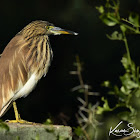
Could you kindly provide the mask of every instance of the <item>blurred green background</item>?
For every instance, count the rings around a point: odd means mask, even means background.
[[[54,58],[52,64],[46,77],[40,80],[37,86],[29,96],[24,99],[19,99],[17,102],[19,112],[22,118],[26,120],[38,122],[44,122],[50,113],[53,118],[56,124],[60,124],[75,125],[76,121],[75,117],[75,113],[77,109],[78,102],[76,98],[76,94],[71,92],[71,88],[79,84],[77,78],[77,77],[70,75],[69,72],[74,69],[73,64],[75,60],[75,55],[78,54],[82,62],[84,62],[83,68],[84,72],[84,80],[93,87],[93,91],[99,91],[102,95],[103,91],[101,87],[101,83],[105,80],[110,80],[115,83],[119,83],[118,75],[122,75],[120,74],[123,73],[123,69],[120,64],[121,58],[125,51],[124,47],[121,46],[124,44],[116,41],[110,41],[106,36],[107,32],[109,34],[115,30],[104,25],[99,18],[99,14],[95,7],[103,4],[104,0],[58,0],[34,0],[14,1],[7,0],[3,1],[0,1],[0,52],[2,52],[5,47],[12,37],[13,37],[25,26],[29,23],[34,20],[45,20],[50,22],[59,27],[77,32],[80,34],[77,36],[64,35],[58,36],[50,36],[50,41],[54,54]],[[128,36],[129,42],[129,46],[132,58],[136,63],[138,65],[140,65],[140,41],[139,36]],[[140,0],[121,0],[121,5],[120,9],[123,16],[128,15],[131,11],[135,12],[140,13]],[[14,113],[12,107],[5,115],[2,119],[14,119]],[[92,100],[96,102],[96,98],[93,98]]]

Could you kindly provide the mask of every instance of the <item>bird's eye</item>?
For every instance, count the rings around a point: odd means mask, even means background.
[[[50,29],[50,26],[48,26],[44,27],[48,30]]]
[[[53,28],[53,26],[46,26],[47,31],[48,30]]]

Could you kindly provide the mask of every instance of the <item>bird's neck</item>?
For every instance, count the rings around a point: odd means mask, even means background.
[[[25,40],[29,42],[28,48],[29,48],[27,53],[26,56],[27,66],[29,70],[30,71],[32,72],[30,73],[36,72],[37,74],[38,72],[40,79],[42,75],[47,73],[48,68],[50,64],[52,57],[52,51],[50,45],[48,36],[39,36],[41,37],[32,38],[28,40]]]

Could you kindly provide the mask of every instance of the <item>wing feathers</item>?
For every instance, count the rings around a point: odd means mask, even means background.
[[[10,42],[5,49],[0,59],[0,117],[7,111],[8,107],[13,100],[13,98],[19,90],[20,89],[21,89],[26,82],[28,78],[27,69],[25,64],[24,63],[25,61],[24,54],[27,51],[28,47],[23,47],[22,42],[24,45],[23,39],[20,37],[22,36],[15,36]],[[20,40],[20,43],[17,41]],[[22,46],[22,49],[19,47]],[[26,42],[25,44],[27,44]]]

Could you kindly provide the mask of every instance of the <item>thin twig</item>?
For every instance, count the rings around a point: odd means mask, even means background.
[[[85,85],[83,80],[82,75],[81,73],[82,69],[79,57],[80,56],[76,55],[77,69],[77,73],[80,84],[83,89],[85,88],[84,84]],[[85,90],[84,94],[85,92],[85,97],[86,107],[88,104],[88,90]]]
[[[87,140],[91,140],[89,137],[89,136],[85,129],[83,129],[81,124],[79,123],[80,126]],[[77,114],[76,115],[77,120],[79,120],[79,118]]]

